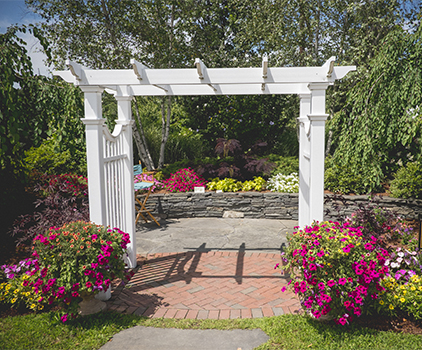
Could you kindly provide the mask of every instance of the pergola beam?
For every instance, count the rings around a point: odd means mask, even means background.
[[[262,68],[207,68],[199,58],[195,62],[196,68],[176,69],[151,69],[132,59],[133,69],[123,70],[91,70],[70,61],[68,65],[72,71],[57,71],[53,73],[62,77],[65,81],[79,85],[111,86],[116,85],[129,85],[136,91],[135,87],[149,87],[151,90],[143,89],[138,90],[144,95],[157,95],[156,88],[167,90],[167,94],[178,94],[174,91],[180,91],[184,95],[196,95],[198,87],[205,86],[212,87],[211,92],[205,94],[216,94],[224,90],[223,85],[236,85],[242,91],[236,94],[248,93],[248,88],[242,88],[242,85],[256,85],[260,87],[265,84],[264,90],[259,91],[266,91],[268,86],[268,93],[283,94],[298,93],[296,87],[291,91],[278,87],[271,92],[271,85],[322,83],[333,83],[337,79],[343,78],[349,71],[354,70],[355,66],[334,67],[334,58],[329,59],[323,67],[268,67],[268,61],[264,59]],[[175,87],[185,86],[179,90]]]

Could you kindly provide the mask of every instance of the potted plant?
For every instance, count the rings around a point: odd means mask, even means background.
[[[77,310],[82,314],[87,314],[99,311],[105,307],[105,303],[93,298],[98,292],[107,290],[110,286],[112,280],[116,278],[130,278],[130,274],[126,271],[124,259],[127,246],[130,242],[129,235],[116,228],[112,229],[82,221],[77,221],[66,224],[59,228],[52,227],[44,234],[37,235],[33,242],[33,257],[37,259],[37,266],[33,273],[39,272],[39,278],[29,284],[36,294],[40,295],[40,301],[47,299],[48,303],[61,302],[68,311],[61,319],[64,323],[70,314],[75,315]]]

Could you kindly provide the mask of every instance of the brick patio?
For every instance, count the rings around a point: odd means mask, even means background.
[[[281,288],[287,285],[288,278],[280,274],[280,270],[274,270],[274,266],[280,262],[280,254],[247,252],[240,251],[222,251],[171,253],[161,253],[142,257],[138,256],[138,267],[134,270],[135,274],[127,286],[121,284],[112,290],[112,297],[107,303],[108,309],[126,313],[152,317],[199,319],[257,318],[292,313],[299,313],[300,307],[299,300],[289,291],[281,292]]]

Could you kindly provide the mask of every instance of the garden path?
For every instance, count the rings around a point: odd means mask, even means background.
[[[289,291],[281,292],[281,288],[287,285],[288,277],[280,274],[280,270],[274,270],[274,266],[281,262],[280,255],[286,243],[286,232],[292,232],[298,221],[252,219],[191,218],[160,220],[161,227],[151,224],[137,225],[137,249],[138,265],[130,282],[127,286],[120,285],[113,288],[112,297],[107,303],[110,310],[152,317],[202,319],[257,318],[299,312],[300,304],[295,295]]]

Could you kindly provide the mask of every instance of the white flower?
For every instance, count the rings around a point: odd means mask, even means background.
[[[390,264],[390,260],[388,259],[386,260],[384,265],[387,266]]]
[[[403,257],[404,255],[404,253],[403,252],[399,252],[398,255],[399,257]]]
[[[392,268],[398,268],[400,265],[395,262],[392,262],[391,265]]]
[[[404,258],[400,257],[398,259],[397,257],[397,262],[400,263],[404,260],[402,259]]]

